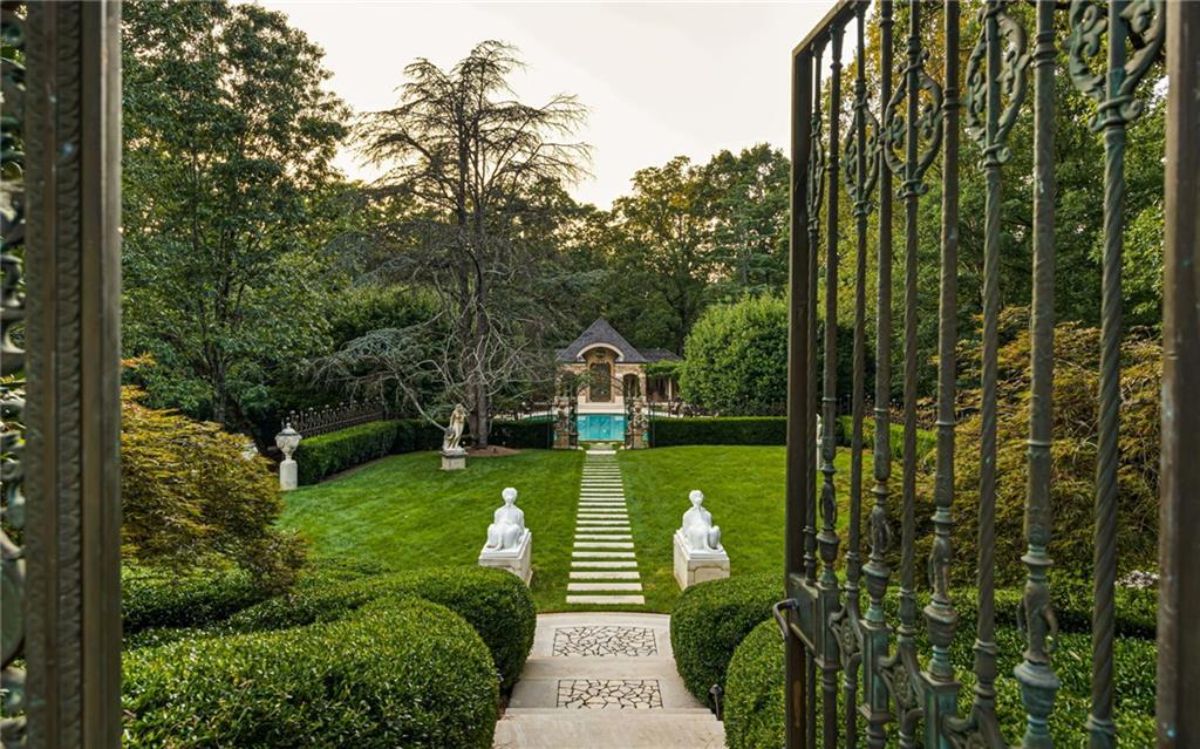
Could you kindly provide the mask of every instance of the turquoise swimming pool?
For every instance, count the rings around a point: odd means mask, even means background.
[[[624,414],[579,414],[577,420],[578,438],[580,442],[613,441],[624,441],[626,421]]]

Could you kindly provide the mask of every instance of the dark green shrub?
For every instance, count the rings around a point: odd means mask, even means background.
[[[125,658],[123,699],[125,714],[125,747],[278,747],[307,746],[372,748],[415,747],[490,747],[497,714],[498,684],[488,650],[472,628],[445,607],[423,600],[385,598],[340,621],[283,631],[189,641],[132,652]]]
[[[528,421],[502,421],[496,420],[491,424],[490,443],[517,449],[543,449],[552,447],[553,433],[553,422],[548,420]]]
[[[748,445],[785,445],[787,430],[786,417],[723,417],[719,418],[663,418],[651,420],[651,446],[664,447],[686,445],[720,445],[725,444]]]
[[[756,626],[737,647],[729,664],[725,688],[724,719],[726,746],[730,749],[761,749],[765,747],[782,747],[785,742],[785,664],[784,647],[777,624],[771,619]]]
[[[393,454],[435,449],[441,444],[441,431],[424,421],[407,419],[371,422],[302,440],[294,456],[298,464],[299,483],[303,485],[313,484],[332,474]]]
[[[304,580],[290,592],[248,608],[229,619],[228,628],[239,633],[279,629],[337,620],[378,598],[402,595],[414,595],[446,606],[460,615],[474,627],[490,650],[505,691],[515,684],[532,646],[536,621],[536,607],[527,586],[510,573],[477,567],[463,567],[390,574],[351,580],[318,576]]]
[[[784,414],[787,400],[787,370],[788,308],[784,299],[764,296],[745,299],[733,304],[712,306],[702,314],[688,335],[685,346],[685,361],[680,382],[683,398],[688,402],[730,415]]]
[[[734,650],[748,632],[761,622],[771,617],[771,606],[784,597],[782,575],[772,573],[739,576],[702,583],[684,590],[674,607],[671,617],[671,641],[677,668],[690,692],[702,701],[707,701],[710,688],[715,684],[724,685],[727,666]]]
[[[238,569],[216,570],[200,575],[179,576],[126,566],[122,571],[122,589],[121,604],[124,635],[131,635],[150,628],[175,627],[199,627],[225,619],[234,613],[259,602],[271,595],[270,590],[256,582],[249,573]]]

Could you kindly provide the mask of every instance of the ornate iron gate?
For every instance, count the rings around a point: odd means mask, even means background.
[[[1016,19],[1008,0],[977,2],[979,34],[966,57],[965,91],[959,92],[961,7],[953,0],[940,3],[944,32],[944,70],[930,70],[921,32],[928,1],[843,0],[793,52],[791,257],[787,538],[787,597],[775,610],[787,643],[788,747],[858,747],[861,721],[867,747],[1001,747],[1018,737],[1002,737],[996,714],[997,652],[994,596],[998,341],[1001,215],[1008,136],[1032,92],[1033,155],[1031,376],[1025,521],[1024,654],[1015,672],[1025,711],[1024,747],[1047,747],[1058,681],[1050,656],[1056,624],[1050,601],[1047,548],[1053,529],[1050,487],[1055,268],[1055,75],[1063,74],[1098,104],[1094,125],[1105,146],[1098,458],[1096,490],[1091,714],[1085,727],[1091,747],[1114,747],[1113,656],[1121,317],[1125,129],[1142,112],[1139,87],[1152,63],[1165,52],[1169,82],[1168,103],[1161,503],[1161,590],[1157,721],[1160,746],[1200,746],[1200,710],[1184,708],[1200,687],[1200,641],[1180,632],[1179,618],[1200,608],[1199,510],[1183,496],[1200,488],[1200,407],[1193,392],[1200,386],[1200,229],[1200,3],[1135,0],[1035,2],[1031,30]],[[960,127],[978,149],[986,182],[983,250],[979,558],[956,560],[953,544],[956,356],[958,307]],[[941,227],[933,535],[928,563],[929,604],[917,608],[918,213],[935,173],[940,175]],[[818,267],[823,263],[824,320],[838,318],[838,232],[855,236],[849,507],[843,564],[834,477],[838,325],[825,324],[823,341],[817,342]],[[904,211],[903,346],[903,442],[899,497],[891,489],[893,199]],[[949,656],[959,622],[947,580],[954,565],[977,564],[978,591],[973,693],[969,710],[959,711],[960,676]],[[867,266],[877,275],[873,470],[865,519],[863,471]],[[843,46],[851,30],[857,39],[852,112],[842,112]],[[867,24],[878,24],[880,89],[873,102],[867,92]],[[888,616],[884,604],[898,582],[898,616]],[[843,224],[838,214],[843,189],[854,218]],[[823,348],[822,392],[817,393],[818,344]],[[1068,70],[1056,70],[1060,44],[1067,50]],[[889,526],[889,507],[899,506],[899,531]],[[878,216],[873,258],[868,218]],[[931,647],[919,653],[917,635],[923,631]],[[891,551],[899,544],[899,570],[891,569]],[[816,429],[818,402],[825,430]]]

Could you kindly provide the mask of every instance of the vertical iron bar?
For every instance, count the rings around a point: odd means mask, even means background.
[[[892,178],[881,149],[877,154],[879,174],[879,229],[877,262],[875,428],[873,460],[874,484],[872,490],[874,502],[870,517],[871,548],[868,562],[864,567],[870,601],[864,622],[864,693],[870,701],[867,717],[868,749],[883,749],[887,739],[886,727],[890,717],[886,686],[880,675],[879,664],[887,657],[890,629],[886,622],[883,602],[891,572],[886,559],[891,536],[887,512],[891,463],[890,431],[892,302]],[[892,96],[893,48],[893,0],[880,0],[880,123],[886,120],[885,110]]]
[[[830,616],[839,609],[838,579],[834,569],[839,543],[836,531],[837,509],[834,483],[836,446],[837,312],[839,157],[841,102],[841,52],[844,26],[838,18],[831,26],[831,84],[828,151],[828,193],[825,270],[824,362],[822,408],[823,429],[822,442],[822,471],[824,478],[821,494],[822,528],[817,537],[823,569],[818,584],[820,599],[818,625],[823,694],[823,742],[826,749],[837,747],[837,674],[839,663],[838,645],[830,628]]]
[[[1001,0],[989,0],[984,17],[986,48],[986,109],[983,137],[986,187],[981,385],[981,453],[978,541],[978,613],[974,665],[977,681],[974,692],[973,712],[986,726],[994,725],[995,688],[997,647],[995,641],[994,590],[994,525],[996,486],[999,285],[999,271],[1002,145],[999,141],[1000,99],[1000,80],[1002,53],[998,14]]]
[[[811,88],[812,54],[806,51],[794,56],[792,62],[792,115],[789,279],[788,430],[785,583],[790,590],[793,576],[803,575],[805,546],[804,523],[811,500],[811,484],[808,466],[812,450],[809,424],[812,405],[809,398],[808,361],[813,352],[809,337],[808,300],[814,290],[808,285],[811,256],[806,229],[808,220],[806,195],[813,92]],[[786,679],[789,695],[785,704],[787,749],[802,749],[806,734],[807,672],[809,657],[804,643],[790,631],[786,639]]]
[[[925,747],[947,746],[942,734],[944,724],[956,716],[959,685],[949,656],[958,620],[950,595],[953,519],[951,510],[954,496],[956,347],[957,343],[957,273],[959,230],[959,73],[960,13],[958,0],[947,0],[944,4],[945,59],[944,63],[942,207],[940,272],[937,414],[937,447],[933,521],[934,535],[928,565],[932,598],[923,611],[932,647],[932,657],[925,675]]]
[[[1028,458],[1029,469],[1025,515],[1026,554],[1021,558],[1028,570],[1023,599],[1027,646],[1014,675],[1020,683],[1027,719],[1022,746],[1032,749],[1051,749],[1048,721],[1060,683],[1051,666],[1047,640],[1056,628],[1047,576],[1052,561],[1047,552],[1052,530],[1052,513],[1050,489],[1051,471],[1055,272],[1054,209],[1056,190],[1054,167],[1055,69],[1056,59],[1054,4],[1044,3],[1037,5],[1037,35],[1034,62],[1035,67],[1033,229],[1033,298],[1030,324],[1031,344],[1031,407]]]
[[[1157,718],[1159,747],[1171,749],[1200,745],[1200,711],[1193,708],[1200,689],[1200,639],[1195,636],[1194,623],[1200,620],[1200,505],[1194,500],[1200,477],[1200,401],[1195,395],[1200,386],[1200,243],[1200,125],[1200,3],[1178,2],[1167,4],[1167,73],[1170,83],[1166,115],[1165,233],[1163,338],[1162,451],[1160,490],[1160,565],[1162,572],[1158,618]]]
[[[807,392],[808,414],[806,428],[810,435],[816,435],[817,405],[817,302],[820,231],[820,211],[824,189],[825,153],[823,139],[823,127],[821,74],[825,38],[815,40],[812,46],[812,102],[810,124],[810,155],[807,193],[809,246],[807,311],[808,315]],[[817,461],[818,444],[806,454],[806,486],[810,499],[805,508],[805,580],[808,585],[815,586],[817,575],[816,532]],[[816,653],[811,653],[806,665],[806,728],[805,747],[816,749],[816,710],[817,700],[816,677]]]
[[[902,519],[899,647],[911,663],[915,663],[915,638],[917,631],[917,611],[915,595],[915,523],[916,463],[917,337],[917,301],[918,209],[921,183],[918,175],[919,153],[918,119],[920,112],[920,67],[922,63],[920,32],[920,0],[914,0],[910,5],[910,25],[907,47],[908,64],[906,68],[907,107],[905,141],[905,180],[901,188],[906,210],[906,221],[904,341],[904,431],[902,461]],[[902,745],[911,745],[913,738],[902,733]]]
[[[1108,749],[1116,744],[1113,716],[1113,647],[1115,610],[1117,483],[1120,393],[1121,287],[1121,267],[1123,247],[1124,155],[1127,123],[1120,110],[1125,73],[1127,28],[1121,16],[1128,0],[1109,0],[1108,9],[1107,100],[1100,105],[1105,145],[1104,240],[1102,254],[1101,337],[1099,400],[1099,419],[1094,541],[1094,588],[1091,710],[1088,720],[1089,744],[1092,749]]]

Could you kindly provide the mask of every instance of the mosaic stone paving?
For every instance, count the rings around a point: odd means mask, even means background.
[[[664,706],[658,679],[614,680],[567,679],[558,681],[557,707],[580,709],[660,709]]]
[[[657,655],[658,651],[654,632],[652,628],[619,626],[556,627],[553,644],[553,656],[648,656]]]

